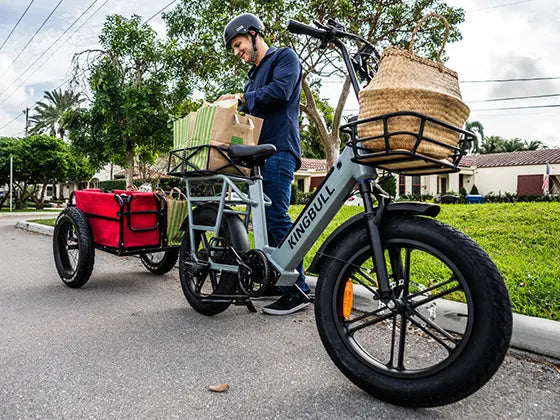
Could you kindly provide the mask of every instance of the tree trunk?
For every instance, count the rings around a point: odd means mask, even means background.
[[[346,79],[334,113],[332,126],[330,132],[327,126],[321,112],[319,111],[311,89],[305,78],[302,81],[302,86],[306,99],[305,103],[300,106],[301,108],[315,124],[325,151],[327,168],[331,168],[339,157],[340,141],[339,131],[342,114],[348,95],[351,82],[349,78]]]
[[[134,184],[133,176],[134,174],[134,153],[132,149],[133,148],[127,148],[126,156],[127,160],[126,182],[127,186],[133,186]]]

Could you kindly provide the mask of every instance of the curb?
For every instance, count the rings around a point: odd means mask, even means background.
[[[560,360],[560,322],[542,318],[529,316],[513,313],[513,329],[510,347],[543,356]],[[465,319],[461,314],[466,314],[466,304],[445,300],[438,298],[436,306],[436,316],[439,325],[450,331],[462,332]],[[354,285],[354,304],[359,310],[370,311],[377,309],[376,303],[371,298],[371,293],[364,287],[360,285]],[[314,291],[317,281],[317,277],[306,276],[307,282]]]
[[[54,227],[26,221],[18,221],[14,227],[45,235],[52,236],[54,231]]]
[[[513,331],[510,346],[513,348],[560,360],[560,322],[542,318],[532,317],[513,313]],[[440,325],[446,329],[459,332],[463,331],[464,317],[460,315],[466,313],[466,304],[439,299],[436,305],[436,316]],[[354,285],[354,302],[357,308],[368,311],[375,309],[371,294],[366,288],[360,285]],[[55,228],[27,221],[17,221],[15,227],[45,235],[52,236]],[[317,277],[307,276],[307,282],[314,292],[317,281]]]

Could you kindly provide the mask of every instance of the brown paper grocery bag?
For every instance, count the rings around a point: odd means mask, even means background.
[[[237,111],[220,107],[202,107],[197,112],[191,139],[188,143],[189,148],[198,147],[200,148],[190,159],[187,171],[196,169],[203,170],[216,171],[241,175],[238,169],[230,164],[226,157],[225,152],[230,144],[240,144],[257,145],[262,127],[263,119],[247,115],[240,115]],[[249,175],[249,170],[245,168],[242,171],[244,175]],[[223,151],[217,150],[218,147]]]

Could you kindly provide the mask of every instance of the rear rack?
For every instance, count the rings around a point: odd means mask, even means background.
[[[458,165],[462,157],[466,154],[469,144],[476,138],[474,134],[417,112],[407,111],[402,111],[354,121],[339,128],[342,132],[350,135],[350,139],[347,143],[354,151],[353,162],[382,169],[404,175],[425,175],[458,172],[460,169]],[[458,134],[459,141],[456,147],[428,137],[423,133],[427,122]],[[418,118],[418,131],[401,131],[389,132],[389,119],[402,116]],[[423,142],[443,147],[449,151],[449,157],[445,159],[438,159],[416,151]],[[379,121],[383,123],[383,134],[362,138],[358,138],[358,127],[363,124],[369,123]],[[391,138],[398,135],[406,135],[416,139],[413,147],[409,150],[392,150],[390,146]],[[373,151],[364,144],[365,141],[383,139],[385,144],[385,150],[379,151]]]
[[[195,177],[206,177],[224,173],[238,177],[247,178],[249,175],[249,169],[232,161],[227,154],[227,149],[213,145],[201,145],[199,146],[189,147],[182,149],[175,149],[170,152],[168,163],[168,175],[188,178]],[[218,163],[214,165],[213,169],[208,169],[211,165],[211,160]]]

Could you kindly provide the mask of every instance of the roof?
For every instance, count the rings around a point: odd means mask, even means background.
[[[501,153],[485,154],[469,155],[462,158],[459,164],[460,167],[501,167],[512,166],[543,165],[547,163],[552,164],[556,164],[560,163],[560,149],[548,149],[544,150],[524,151]]]
[[[299,170],[300,171],[327,171],[326,159],[319,159],[301,158],[302,164]]]

